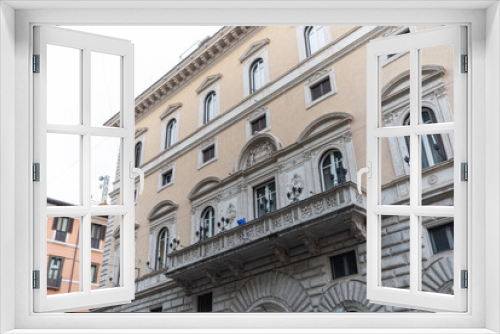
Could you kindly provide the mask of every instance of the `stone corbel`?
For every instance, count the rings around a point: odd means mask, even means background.
[[[351,227],[350,228],[352,234],[357,240],[361,241],[365,241],[366,239],[366,218],[363,217],[353,216],[349,219],[347,219],[343,222]]]
[[[308,234],[304,233],[298,237],[306,247],[311,255],[315,255],[319,254],[320,250],[320,245],[318,239]]]
[[[210,280],[213,284],[218,284],[219,282],[219,277],[217,273],[214,269],[206,268],[205,267],[204,271],[206,275]]]
[[[232,261],[226,261],[226,263],[228,266],[233,275],[239,278],[242,277],[243,277],[243,272],[244,272],[241,265],[239,263]]]
[[[275,254],[278,258],[278,260],[284,264],[287,264],[290,260],[288,249],[284,246],[280,244],[277,243],[275,244],[270,245],[271,250],[273,250]]]
[[[190,294],[191,292],[191,284],[188,280],[184,279],[176,278],[178,279],[174,279],[174,280],[179,286],[183,288],[186,294]]]

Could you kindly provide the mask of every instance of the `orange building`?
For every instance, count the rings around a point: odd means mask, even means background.
[[[47,221],[47,295],[67,293],[80,291],[80,225],[80,219],[69,217],[49,217]],[[104,239],[106,232],[108,216],[93,216],[91,230],[91,259],[92,263],[91,272],[91,289],[98,289],[104,247]],[[71,206],[72,204],[51,198],[47,198],[47,206]]]

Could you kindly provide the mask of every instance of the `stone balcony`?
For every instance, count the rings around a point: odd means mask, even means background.
[[[320,254],[321,240],[336,233],[351,231],[352,235],[360,240],[365,240],[366,234],[366,223],[365,214],[366,194],[358,195],[355,184],[351,182],[346,182],[320,194],[316,194],[240,226],[219,233],[213,237],[173,252],[169,256],[169,268],[164,276],[180,281],[191,281],[207,275],[212,281],[216,279],[218,271],[230,270],[235,275],[241,275],[243,270],[243,264],[267,255],[274,253],[280,261],[286,263],[289,259],[289,250],[297,246],[306,247],[311,254]]]

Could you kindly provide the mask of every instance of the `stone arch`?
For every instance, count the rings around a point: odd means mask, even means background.
[[[326,131],[331,131],[334,127],[339,125],[346,121],[350,121],[354,118],[348,113],[342,112],[333,112],[324,115],[316,119],[309,124],[301,133],[298,137],[297,142],[298,144],[318,134],[324,133]]]
[[[151,210],[148,214],[147,218],[149,219],[147,220],[154,220],[158,218],[174,211],[178,208],[178,205],[174,202],[170,200],[165,200],[156,204]]]
[[[231,312],[248,312],[253,310],[264,303],[277,305],[281,308],[291,312],[312,312],[312,307],[310,299],[304,288],[299,282],[289,275],[276,271],[273,271],[261,274],[249,280],[238,290],[230,307]]]
[[[188,200],[192,200],[201,194],[219,185],[221,181],[219,178],[215,177],[207,177],[198,182],[193,188],[188,195]]]
[[[354,280],[347,280],[345,281],[335,282],[324,288],[323,296],[319,303],[318,312],[335,312],[341,305],[349,306],[349,308],[355,308],[359,311],[372,312],[376,312],[383,308],[383,305],[371,304],[366,298],[366,286],[365,282]]]
[[[255,136],[249,141],[245,145],[240,152],[237,158],[235,166],[235,172],[243,170],[264,161],[273,156],[274,152],[281,149],[282,145],[277,137],[269,133],[263,133]]]
[[[422,290],[429,292],[441,292],[453,279],[453,256],[446,256],[440,258],[426,266],[422,278]]]

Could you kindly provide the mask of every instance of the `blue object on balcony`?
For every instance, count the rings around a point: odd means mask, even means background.
[[[242,218],[244,219],[237,220],[238,225],[242,225],[246,223],[246,218]]]

